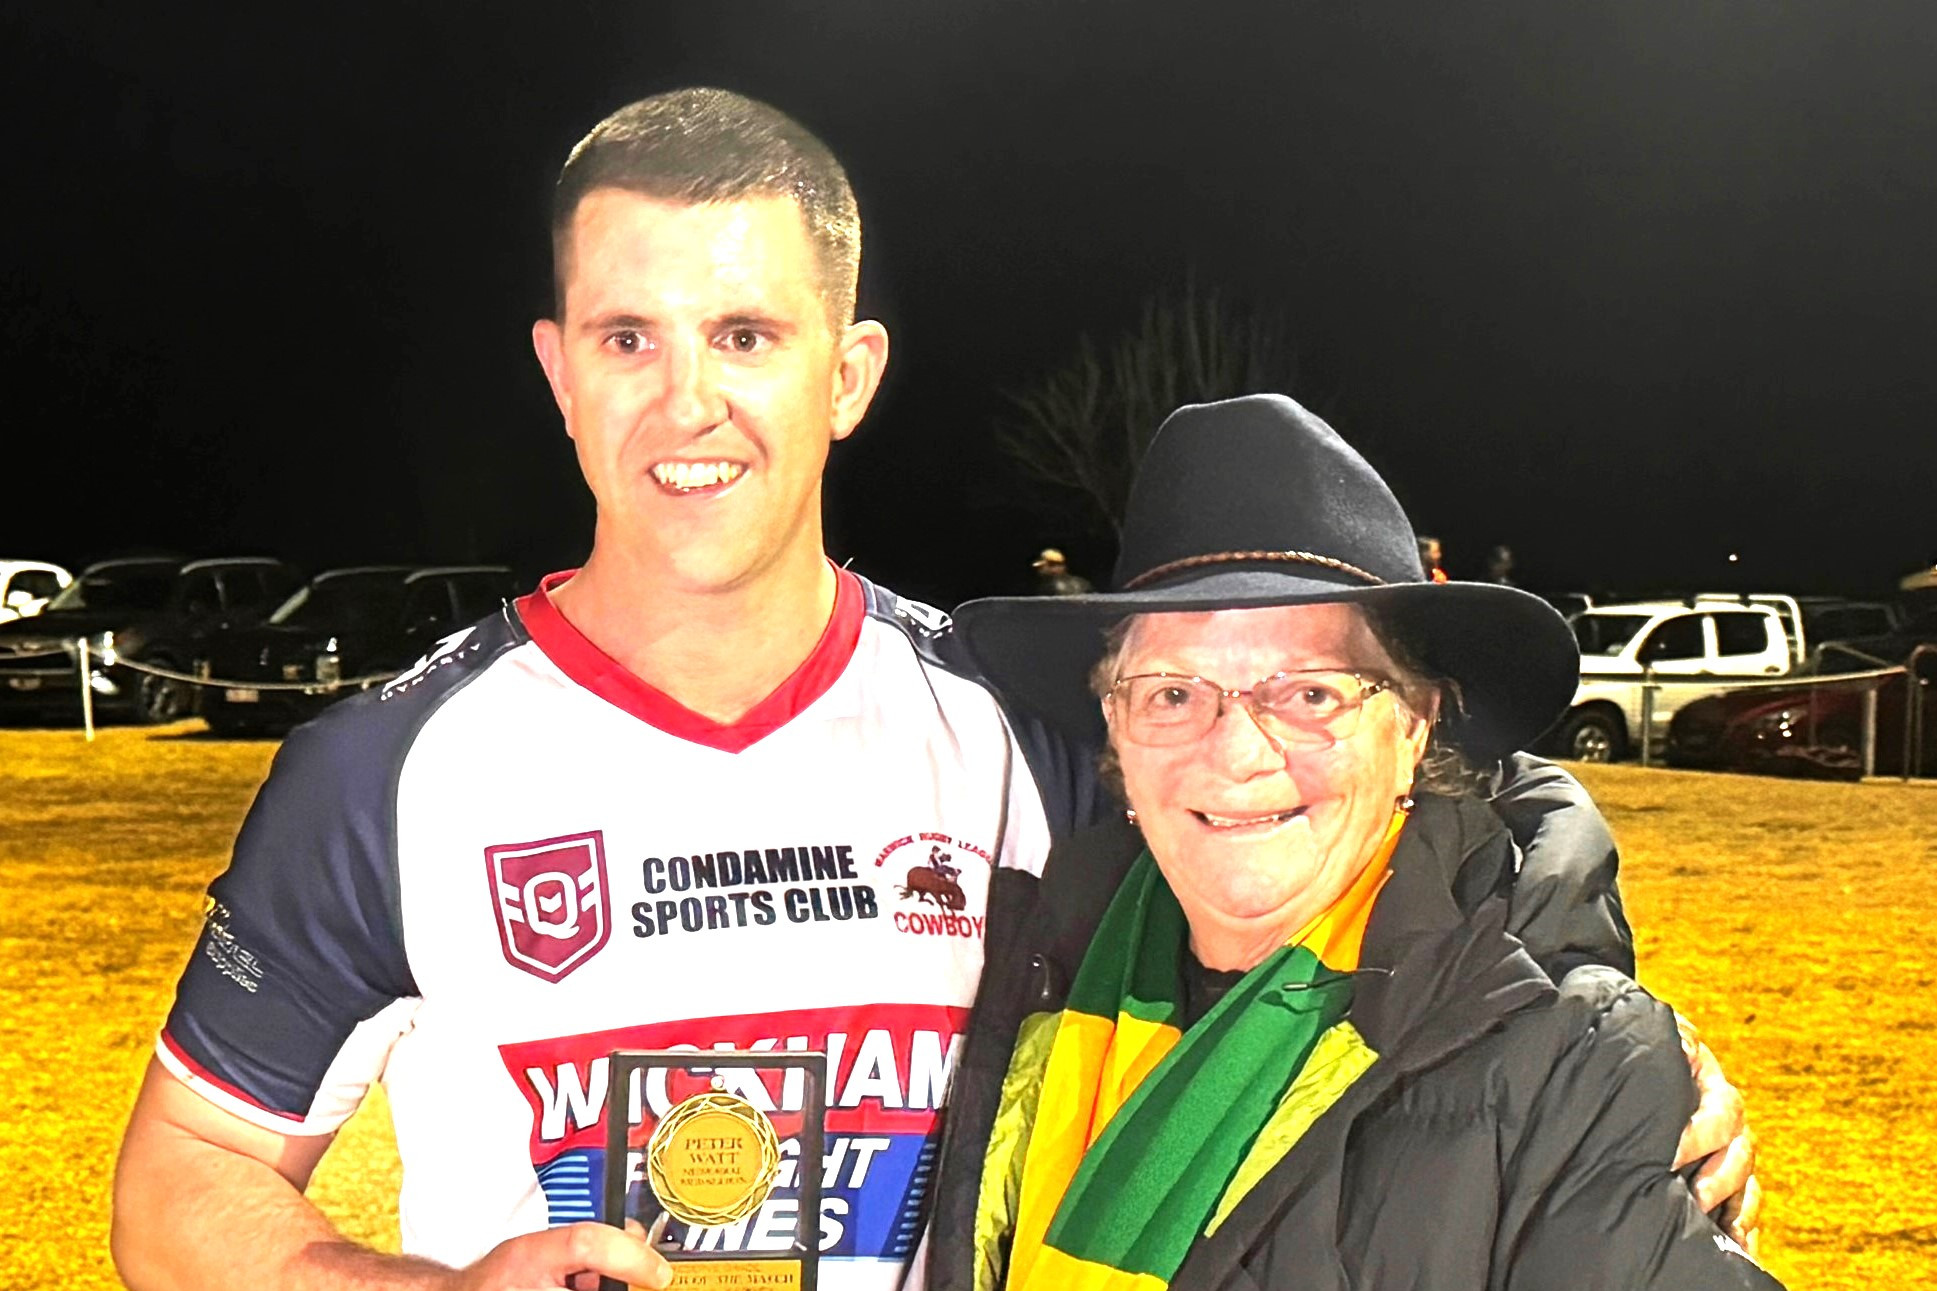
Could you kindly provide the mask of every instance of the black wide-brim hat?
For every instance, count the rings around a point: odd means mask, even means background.
[[[1363,604],[1398,635],[1424,668],[1457,684],[1441,707],[1448,736],[1468,756],[1489,761],[1530,744],[1566,710],[1578,685],[1578,650],[1572,632],[1557,610],[1531,594],[1503,585],[1426,580],[1412,524],[1381,477],[1321,419],[1283,395],[1257,395],[1181,408],[1167,418],[1147,450],[1129,497],[1113,591],[1061,597],[991,598],[968,602],[955,613],[955,631],[984,675],[1006,697],[1072,733],[1091,735],[1099,730],[1098,702],[1087,685],[1110,626],[1130,615],[1326,603]],[[1252,678],[1217,678],[1222,685],[1247,685]]]

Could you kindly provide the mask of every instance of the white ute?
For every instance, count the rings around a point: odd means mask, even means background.
[[[1644,683],[1653,682],[1651,727],[1656,743],[1664,741],[1669,721],[1678,709],[1695,699],[1727,689],[1735,681],[1783,676],[1794,670],[1802,649],[1800,622],[1788,597],[1757,598],[1754,602],[1718,596],[1700,596],[1687,601],[1665,601],[1599,606],[1581,612],[1570,619],[1581,649],[1581,681],[1571,706],[1551,742],[1560,757],[1597,762],[1618,761],[1642,735]]]

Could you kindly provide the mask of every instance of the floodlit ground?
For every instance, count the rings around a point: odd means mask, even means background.
[[[1792,1288],[1921,1287],[1937,1273],[1937,961],[1929,931],[1937,921],[1937,786],[1811,784],[1620,768],[1586,769],[1624,847],[1629,910],[1640,932],[1641,976],[1696,1019],[1748,1095],[1765,1142],[1762,1175],[1771,1195],[1764,1257]],[[115,1287],[106,1251],[109,1181],[115,1142],[177,972],[197,933],[201,896],[274,752],[271,744],[210,741],[192,723],[160,732],[110,729],[91,747],[77,733],[0,730],[0,870],[9,898],[0,912],[0,1082],[8,1107],[0,1138],[0,1286]],[[319,1172],[314,1195],[349,1233],[394,1249],[396,1166],[380,1101],[357,1116]]]

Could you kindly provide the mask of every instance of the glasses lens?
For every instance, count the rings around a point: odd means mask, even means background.
[[[1363,700],[1363,686],[1352,673],[1283,673],[1259,683],[1253,692],[1254,710],[1289,732],[1300,734],[1315,734],[1334,739],[1346,737]]]
[[[1196,739],[1214,723],[1219,696],[1215,688],[1198,679],[1157,676],[1140,676],[1123,679],[1116,690],[1128,737],[1136,742],[1149,744],[1180,743]]]

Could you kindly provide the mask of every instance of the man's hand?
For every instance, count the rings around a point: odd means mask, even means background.
[[[1761,1205],[1761,1188],[1754,1176],[1755,1140],[1747,1120],[1746,1107],[1740,1092],[1727,1081],[1717,1060],[1692,1023],[1677,1013],[1677,1025],[1699,1098],[1698,1107],[1681,1136],[1673,1168],[1679,1170],[1695,1162],[1702,1161],[1690,1184],[1698,1206],[1715,1217],[1727,1233],[1752,1256],[1756,1254]]]
[[[115,1185],[112,1248],[118,1271],[133,1291],[201,1291],[214,1286],[274,1287],[281,1291],[535,1291],[560,1288],[595,1291],[601,1274],[637,1287],[662,1288],[671,1282],[671,1268],[635,1223],[626,1231],[588,1222],[518,1237],[502,1243],[469,1268],[456,1269],[422,1258],[379,1253],[346,1240],[302,1194],[330,1136],[280,1134],[218,1108],[152,1059],[123,1144]]]
[[[509,1239],[460,1273],[451,1286],[451,1291],[527,1291],[568,1287],[580,1291],[597,1291],[600,1276],[610,1277],[635,1287],[662,1288],[670,1284],[672,1273],[669,1263],[651,1248],[637,1223],[629,1223],[625,1232],[603,1224],[583,1222]]]

